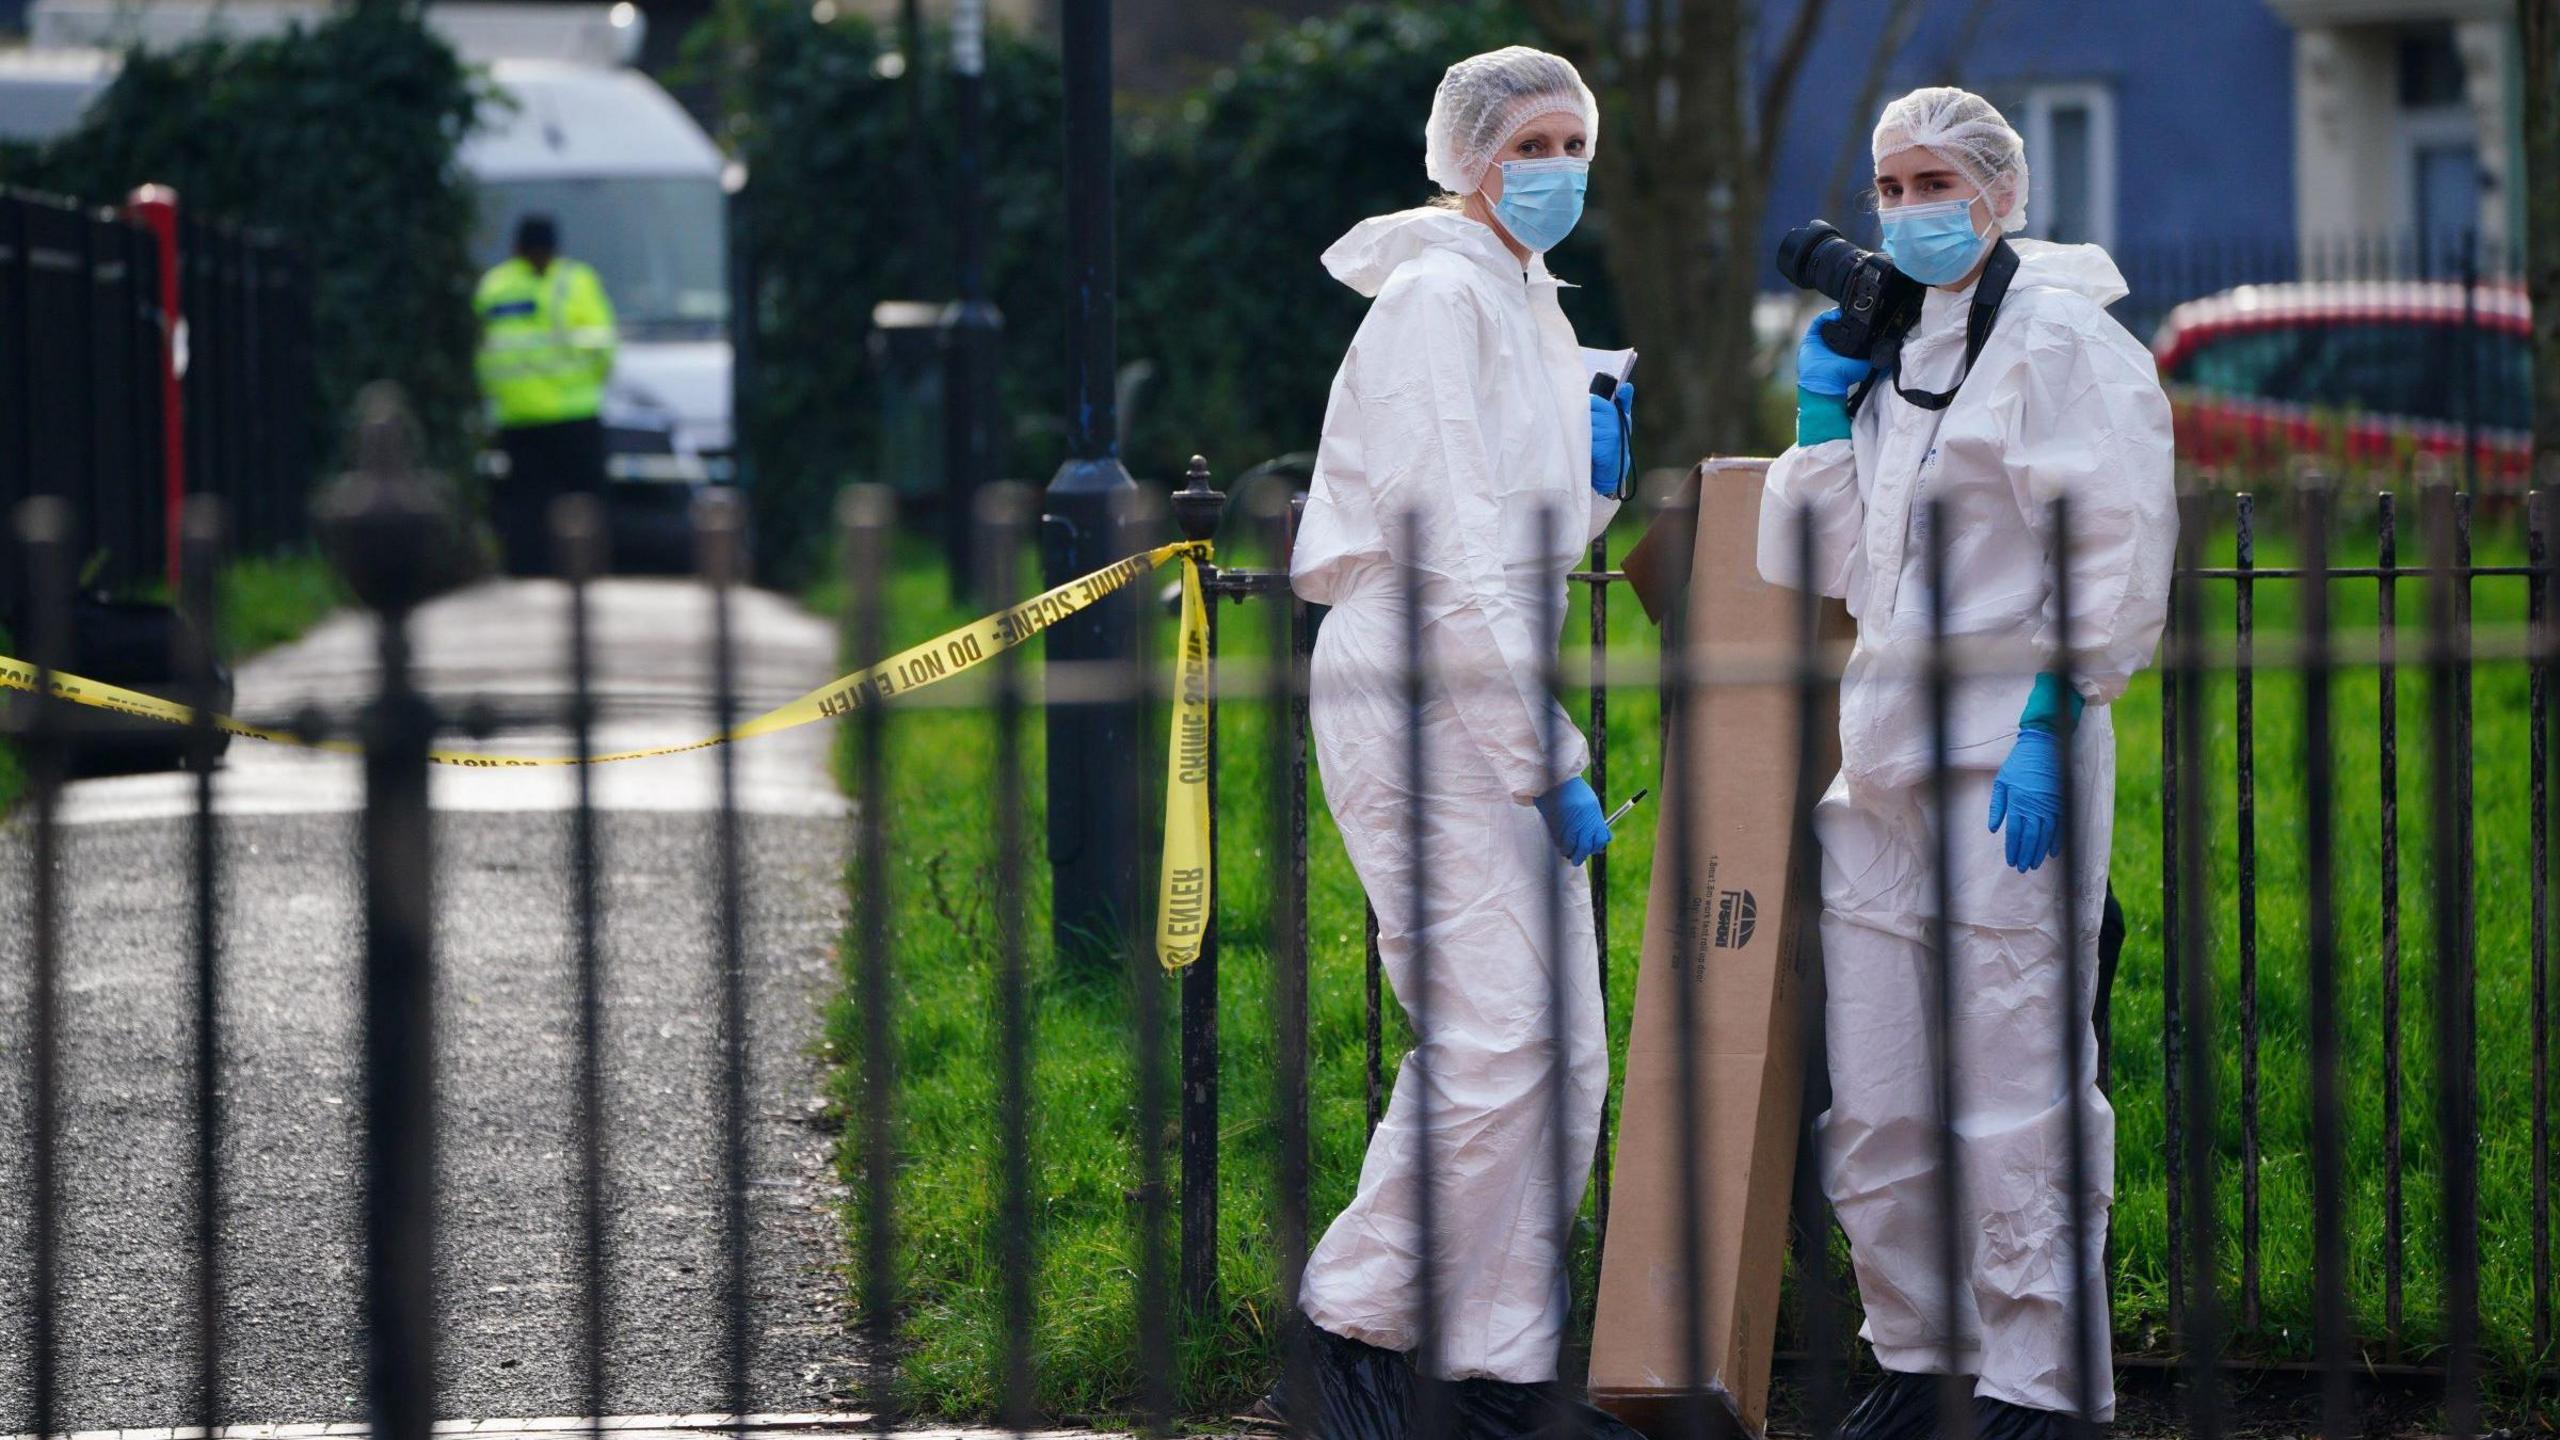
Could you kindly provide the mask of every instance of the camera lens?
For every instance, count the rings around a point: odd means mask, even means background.
[[[1865,253],[1846,239],[1829,223],[1815,220],[1788,232],[1779,243],[1776,262],[1780,275],[1792,284],[1819,292],[1837,302],[1844,302],[1850,281]]]

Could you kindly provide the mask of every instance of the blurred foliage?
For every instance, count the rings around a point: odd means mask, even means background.
[[[1510,0],[1430,5],[1401,0],[1274,30],[1199,89],[1136,109],[1124,98],[1118,130],[1119,358],[1148,372],[1124,414],[1129,468],[1143,480],[1173,481],[1196,451],[1224,478],[1274,455],[1314,448],[1328,386],[1366,303],[1323,271],[1319,254],[1360,218],[1425,203],[1421,131],[1440,72],[1461,56],[1535,36]],[[954,165],[947,36],[933,31],[921,71],[904,66],[895,30],[850,16],[821,23],[800,0],[728,0],[688,48],[688,64],[718,85],[724,142],[750,171],[740,241],[760,276],[755,372],[740,423],[755,466],[759,531],[804,563],[823,534],[829,496],[847,481],[882,477],[883,393],[865,345],[873,305],[884,299],[948,300],[956,290],[946,178]],[[1061,79],[1054,51],[1002,30],[989,37],[984,142],[988,285],[1006,320],[1000,344],[1004,476],[1044,483],[1064,457],[1064,194]],[[1596,206],[1593,222],[1556,253],[1558,271],[1588,287],[1565,298],[1588,343],[1604,343],[1618,330],[1594,237],[1606,229]],[[924,126],[911,140],[908,84],[919,75]]]
[[[1368,303],[1323,270],[1320,254],[1360,219],[1424,204],[1435,192],[1423,169],[1423,125],[1443,70],[1462,57],[1538,38],[1514,4],[1495,3],[1366,5],[1287,28],[1254,45],[1202,87],[1126,124],[1128,156],[1122,175],[1122,356],[1156,365],[1151,390],[1134,418],[1131,465],[1143,476],[1178,476],[1189,453],[1205,453],[1222,476],[1279,453],[1314,448],[1330,383]],[[1581,288],[1564,291],[1564,305],[1586,344],[1616,343],[1616,309],[1597,245],[1606,221],[1596,198],[1589,220],[1548,258],[1555,271]]]
[[[175,187],[185,212],[279,231],[308,259],[317,352],[317,455],[332,456],[344,433],[338,424],[361,384],[386,377],[402,384],[416,410],[436,464],[461,471],[471,456],[479,411],[471,361],[478,334],[470,308],[473,196],[456,162],[457,147],[472,121],[478,92],[470,73],[407,5],[373,4],[344,9],[317,26],[258,39],[202,41],[164,54],[132,54],[76,130],[41,148],[0,150],[0,181],[114,204],[144,182]]]
[[[911,199],[910,187],[951,169],[946,53],[929,57],[926,133],[911,145],[894,31],[856,18],[820,24],[802,0],[727,0],[686,46],[686,70],[716,87],[722,117],[717,138],[749,171],[733,232],[759,282],[737,323],[754,325],[752,371],[742,388],[739,438],[754,467],[751,496],[765,574],[785,580],[803,572],[825,539],[832,494],[847,482],[879,476],[883,407],[868,344],[873,306],[885,299],[949,299],[954,291],[947,217]],[[985,116],[987,273],[990,296],[1007,316],[1001,389],[1004,413],[1027,425],[1056,419],[1055,378],[1063,355],[1060,135],[1062,99],[1056,57],[1000,32],[989,37]],[[1044,478],[1060,448],[1050,439],[998,447],[1005,475]]]

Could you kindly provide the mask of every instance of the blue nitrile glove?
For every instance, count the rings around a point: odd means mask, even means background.
[[[1845,396],[1868,377],[1874,367],[1866,361],[1838,355],[1820,336],[1820,326],[1840,315],[1836,307],[1815,317],[1808,325],[1796,354],[1799,384],[1796,444],[1802,447],[1850,437],[1851,431]]]
[[[1621,382],[1609,400],[1596,395],[1589,396],[1592,434],[1592,461],[1591,484],[1595,494],[1613,499],[1622,497],[1633,464],[1627,441],[1633,432],[1632,408],[1634,397],[1633,381]]]
[[[1606,847],[1613,837],[1598,797],[1586,781],[1577,775],[1535,802],[1560,854],[1578,868],[1593,854]]]
[[[2049,673],[2039,674],[2023,711],[2012,751],[1995,778],[1987,828],[1998,833],[2008,821],[2004,852],[2008,863],[2022,874],[2034,871],[2061,848],[2061,747],[2058,736],[2066,727],[2062,717],[2067,705],[2071,723],[2076,724],[2086,702],[2076,691],[2067,690]]]
[[[2059,742],[2051,731],[2029,728],[2018,731],[2010,754],[1996,775],[1989,810],[1989,830],[2000,832],[2006,821],[2005,856],[2007,863],[2021,874],[2033,872],[2060,849],[2061,763]]]
[[[1868,361],[1839,355],[1820,335],[1821,326],[1841,316],[1836,307],[1816,316],[1807,326],[1797,352],[1797,372],[1799,389],[1842,400],[1872,373],[1874,367]]]

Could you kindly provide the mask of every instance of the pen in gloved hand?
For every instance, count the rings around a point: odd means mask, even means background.
[[[1613,829],[1633,809],[1635,805],[1649,794],[1649,789],[1639,789],[1605,818],[1604,824]]]

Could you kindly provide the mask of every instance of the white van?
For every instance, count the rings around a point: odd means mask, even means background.
[[[425,19],[467,63],[485,68],[506,100],[486,106],[458,161],[475,183],[481,205],[473,256],[484,269],[506,258],[520,216],[547,213],[558,222],[562,252],[595,267],[616,309],[622,340],[604,414],[616,487],[670,483],[684,488],[733,478],[727,198],[741,177],[694,120],[652,78],[628,66],[638,53],[645,23],[634,4],[503,4],[461,0],[428,6]],[[171,48],[209,34],[253,36],[323,21],[332,7],[322,0],[34,0],[27,13],[32,50],[0,56],[0,132],[31,141],[72,127],[90,99],[111,82],[123,50]]]

